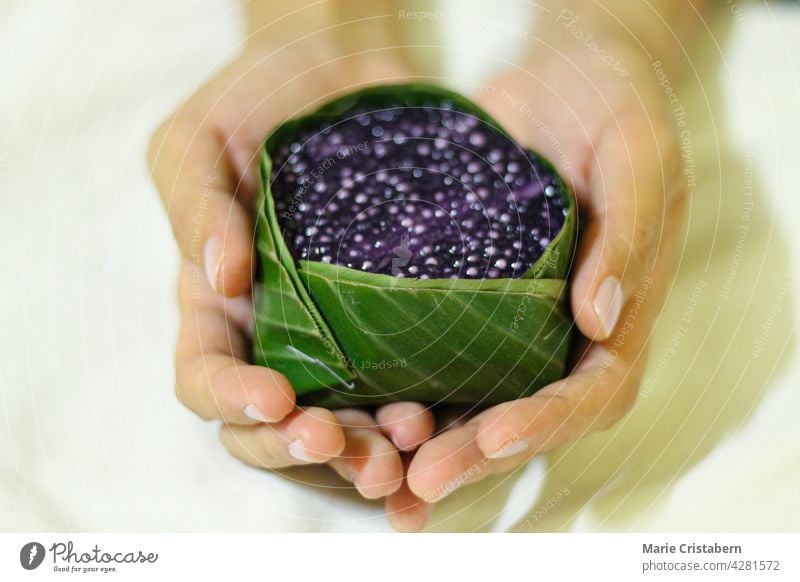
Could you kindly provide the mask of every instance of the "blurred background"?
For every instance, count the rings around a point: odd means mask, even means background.
[[[0,321],[0,530],[198,531],[388,531],[380,504],[361,501],[342,483],[318,471],[294,471],[282,476],[249,468],[232,459],[217,441],[217,426],[197,419],[174,399],[172,361],[177,321],[175,288],[178,254],[144,161],[149,134],[182,100],[241,50],[241,8],[228,0],[136,2],[90,0],[34,3],[14,0],[0,5]],[[800,197],[796,194],[800,178],[800,10],[795,3],[727,2],[725,18],[709,25],[704,61],[695,63],[695,83],[677,90],[686,114],[685,161],[692,169],[688,226],[677,277],[658,327],[640,396],[634,411],[616,427],[536,459],[522,472],[496,477],[458,492],[436,507],[433,530],[524,531],[793,531],[800,529],[800,350],[795,338],[800,275]],[[443,46],[440,81],[465,91],[515,55],[528,30],[520,25],[529,5],[520,0],[491,3],[450,1],[439,4],[448,16],[430,25]]]

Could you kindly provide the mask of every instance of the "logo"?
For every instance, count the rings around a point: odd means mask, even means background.
[[[20,552],[20,562],[22,567],[27,570],[33,570],[40,566],[45,557],[45,549],[43,545],[37,542],[29,542],[23,546]]]
[[[397,257],[392,258],[391,271],[393,276],[397,276],[402,273],[401,269],[407,266],[410,260],[412,253],[409,246],[409,235],[403,235],[401,239],[401,243],[392,250]]]

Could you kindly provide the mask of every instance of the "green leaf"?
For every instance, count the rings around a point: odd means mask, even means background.
[[[298,394],[328,386],[340,386],[351,389],[354,376],[345,364],[343,356],[324,320],[299,279],[294,262],[280,233],[275,212],[274,201],[269,191],[269,179],[262,181],[256,237],[259,265],[254,292],[255,328],[254,337],[254,359],[256,363],[278,370],[286,376]],[[271,161],[264,151],[261,158],[262,176],[271,176]]]
[[[256,362],[279,370],[292,382],[301,403],[328,406],[369,405],[401,400],[428,402],[496,403],[525,396],[564,376],[573,324],[568,305],[566,281],[574,250],[577,220],[573,196],[564,185],[565,224],[536,263],[520,279],[444,279],[418,280],[364,272],[335,265],[306,261],[295,263],[282,237],[270,189],[271,167],[269,151],[304,128],[340,118],[357,109],[405,106],[440,106],[446,103],[504,131],[490,116],[461,95],[437,87],[415,84],[373,87],[333,101],[313,113],[280,125],[268,139],[262,153],[262,180],[257,237],[259,266],[256,291]]]
[[[560,280],[514,279],[496,280],[432,280],[424,287],[411,281],[313,262],[304,262],[300,274],[319,308],[326,316],[344,353],[351,354],[349,364],[357,374],[355,391],[336,389],[308,394],[303,402],[331,406],[354,404],[365,405],[397,400],[429,402],[500,402],[526,395],[562,377],[572,322],[563,306],[565,284]],[[397,285],[386,285],[384,279],[393,279]]]

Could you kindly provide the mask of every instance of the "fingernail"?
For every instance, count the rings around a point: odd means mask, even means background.
[[[222,260],[222,245],[218,238],[212,237],[205,243],[204,254],[204,264],[208,281],[212,289],[216,292],[218,291],[218,278]]]
[[[616,277],[610,276],[604,279],[598,288],[593,304],[594,308],[606,337],[610,336],[613,332],[617,324],[623,305],[623,300],[622,291],[619,280]]]
[[[509,457],[520,453],[524,451],[529,447],[529,443],[524,440],[515,440],[487,455],[488,458],[497,459]]]
[[[271,423],[278,422],[278,419],[271,418],[266,416],[258,409],[254,405],[250,404],[244,408],[244,414],[249,418],[258,422]]]
[[[288,451],[291,456],[296,459],[300,461],[307,462],[315,462],[309,455],[302,441],[298,439],[291,442],[288,447]]]

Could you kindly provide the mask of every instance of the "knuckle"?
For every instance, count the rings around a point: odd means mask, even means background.
[[[172,159],[182,154],[194,135],[207,123],[205,115],[199,107],[192,103],[187,103],[158,126],[151,136],[147,150],[147,159],[151,174],[155,175],[162,164],[171,163]]]
[[[175,394],[178,401],[185,407],[204,420],[212,420],[214,416],[210,409],[199,405],[198,398],[198,392],[199,390],[193,368],[190,364],[178,362],[176,365],[176,371]]]
[[[634,278],[649,269],[649,259],[653,246],[653,240],[655,229],[640,228],[636,227],[630,237],[624,234],[613,231],[607,232],[610,239],[609,246],[614,250],[609,255],[612,268],[621,269],[621,275],[626,279],[630,273]]]
[[[609,428],[627,415],[633,408],[637,400],[638,392],[637,388],[623,384],[618,387],[609,403],[609,412],[604,418],[601,429]]]

